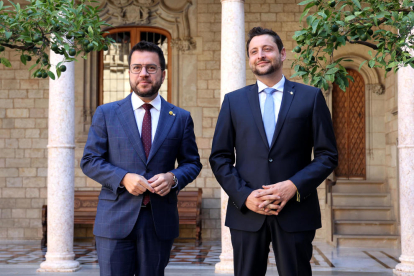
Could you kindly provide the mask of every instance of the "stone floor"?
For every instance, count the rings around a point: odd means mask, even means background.
[[[314,242],[314,254],[312,258],[311,263],[314,275],[328,275],[345,276],[350,275],[373,276],[384,276],[393,275],[392,270],[398,262],[400,251],[393,249],[361,248],[336,248],[324,243]],[[166,275],[171,276],[196,275],[214,275],[214,265],[219,261],[219,257],[221,250],[220,243],[216,242],[205,242],[202,246],[196,247],[191,243],[175,243],[171,255],[170,262],[166,271]],[[45,251],[41,250],[38,244],[0,244],[0,275],[39,275],[36,270],[44,259]],[[76,259],[82,264],[82,269],[74,274],[78,276],[92,276],[99,275],[99,268],[96,251],[89,243],[78,243],[74,244],[74,251],[76,255]],[[269,256],[269,266],[267,275],[278,275],[277,273],[273,251]],[[47,276],[61,275],[62,274],[47,273]]]

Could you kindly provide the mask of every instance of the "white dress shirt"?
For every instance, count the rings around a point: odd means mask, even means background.
[[[157,128],[160,115],[161,105],[161,99],[159,93],[156,98],[149,103],[153,106],[150,110],[151,116],[151,142],[153,142]],[[136,121],[140,135],[142,135],[142,126],[143,120],[145,113],[145,109],[141,106],[146,103],[144,102],[133,92],[132,93],[131,100],[134,113]]]
[[[272,94],[274,102],[275,117],[275,121],[277,124],[278,116],[282,100],[283,93],[285,81],[285,78],[283,74],[282,77],[280,81],[271,88],[278,90]],[[265,84],[258,80],[257,81],[258,89],[260,106],[261,112],[263,118],[264,106],[266,98],[266,94],[264,91],[265,88],[269,88]]]
[[[150,110],[151,116],[151,141],[153,144],[153,142],[156,132],[159,120],[161,107],[161,99],[159,93],[156,98],[149,103],[153,106]],[[142,136],[142,126],[143,120],[145,113],[145,109],[141,106],[146,103],[144,102],[133,92],[132,93],[131,100],[134,113],[139,132],[140,136]],[[174,183],[171,188],[175,188],[178,184],[178,179],[175,185]]]

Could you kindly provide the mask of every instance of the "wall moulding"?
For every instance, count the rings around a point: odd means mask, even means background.
[[[172,37],[171,46],[183,52],[195,49],[196,43],[190,33],[190,28],[188,11],[192,4],[192,0],[185,1],[151,0],[102,0],[100,7],[101,11],[99,15],[101,19],[115,27],[126,26],[154,26],[162,28],[170,32]]]

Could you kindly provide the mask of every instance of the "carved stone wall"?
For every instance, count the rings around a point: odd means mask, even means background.
[[[124,26],[155,26],[160,27],[170,32],[172,36],[172,47],[179,49],[181,51],[187,51],[195,48],[196,44],[194,39],[191,37],[188,14],[189,8],[192,4],[192,1],[186,1],[183,3],[176,1],[175,5],[171,5],[173,3],[168,3],[164,0],[104,0],[100,6],[101,11],[100,15],[101,19],[115,27]]]

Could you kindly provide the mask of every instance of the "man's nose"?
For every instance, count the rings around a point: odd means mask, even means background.
[[[141,76],[148,76],[149,75],[147,71],[145,66],[143,66],[140,73],[138,74]]]
[[[258,59],[263,59],[261,58],[265,57],[265,52],[261,50],[259,50],[258,55]]]

